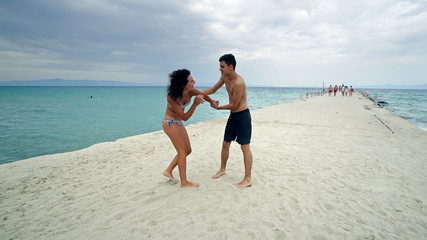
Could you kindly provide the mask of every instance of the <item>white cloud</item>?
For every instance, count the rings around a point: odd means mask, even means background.
[[[111,55],[116,56],[125,56],[132,55],[128,52],[124,51],[115,51],[111,52]]]
[[[24,80],[45,78],[49,76],[56,78],[121,80],[153,82],[160,81],[175,67],[186,67],[212,82],[218,77],[217,61],[221,54],[231,52],[237,56],[238,69],[250,83],[305,86],[321,81],[341,81],[346,78],[363,83],[375,80],[389,83],[410,82],[414,84],[426,83],[427,41],[427,3],[423,1],[395,1],[383,0],[343,1],[333,0],[311,1],[276,1],[272,0],[256,1],[197,0],[160,2],[152,0],[96,0],[92,1],[69,0],[56,2],[33,1],[26,5],[0,3],[0,35],[0,70],[2,74],[0,81],[21,79],[23,75],[10,70],[12,65],[28,71]],[[398,76],[408,76],[403,80]]]

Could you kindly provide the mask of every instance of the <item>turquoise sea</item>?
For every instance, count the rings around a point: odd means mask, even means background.
[[[368,93],[372,99],[376,96],[378,98],[378,102],[386,102],[380,105],[397,115],[407,120],[413,124],[416,125],[425,131],[427,131],[427,89],[364,89],[364,91]]]
[[[97,143],[111,141],[130,136],[161,130],[161,120],[164,114],[166,105],[166,87],[0,87],[0,164],[16,161],[42,155],[72,151],[88,147]],[[379,100],[389,102],[385,107],[427,131],[427,90],[364,90],[372,96],[376,94]],[[248,88],[248,104],[251,109],[256,109],[291,101],[298,100],[301,93],[318,91],[322,89],[288,88]],[[184,124],[188,125],[199,122],[228,116],[229,112],[212,109],[207,103],[199,106],[191,119]],[[218,91],[213,97],[223,103],[229,102],[224,88]]]

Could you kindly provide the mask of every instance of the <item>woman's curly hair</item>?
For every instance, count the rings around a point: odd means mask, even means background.
[[[168,75],[170,80],[170,82],[167,89],[167,95],[171,97],[176,101],[182,98],[184,88],[188,82],[188,76],[191,74],[189,70],[185,69],[181,69],[174,71]]]

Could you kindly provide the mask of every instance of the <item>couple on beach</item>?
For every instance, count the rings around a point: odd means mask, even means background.
[[[170,179],[174,179],[172,172],[175,167],[178,166],[181,182],[181,187],[190,187],[197,188],[198,184],[187,181],[186,172],[186,158],[191,152],[191,147],[188,135],[182,120],[187,121],[193,114],[197,106],[207,100],[213,108],[220,110],[230,110],[230,115],[226,125],[222,147],[221,158],[221,165],[220,170],[211,177],[215,179],[226,174],[226,165],[229,155],[229,149],[232,141],[237,141],[241,146],[244,158],[245,174],[244,179],[237,186],[242,188],[252,186],[251,176],[252,160],[252,154],[250,149],[251,131],[251,117],[246,98],[246,86],[242,77],[235,72],[236,62],[235,57],[231,54],[225,54],[219,59],[220,65],[221,76],[218,82],[212,87],[203,91],[197,90],[194,86],[195,82],[189,70],[183,69],[177,70],[169,74],[170,82],[167,89],[167,103],[166,112],[162,122],[162,126],[164,131],[170,138],[177,152],[177,154],[163,174]],[[220,106],[218,101],[213,100],[208,96],[214,93],[225,84],[229,99],[229,104]],[[186,106],[189,106],[192,96],[195,96],[193,103],[188,111],[184,112]]]

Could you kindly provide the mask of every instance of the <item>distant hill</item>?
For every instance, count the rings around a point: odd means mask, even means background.
[[[149,84],[135,83],[115,81],[81,80],[75,80],[55,79],[46,79],[42,80],[20,81],[12,81],[0,82],[0,86],[113,86],[111,87],[120,86],[162,86],[159,84]]]

